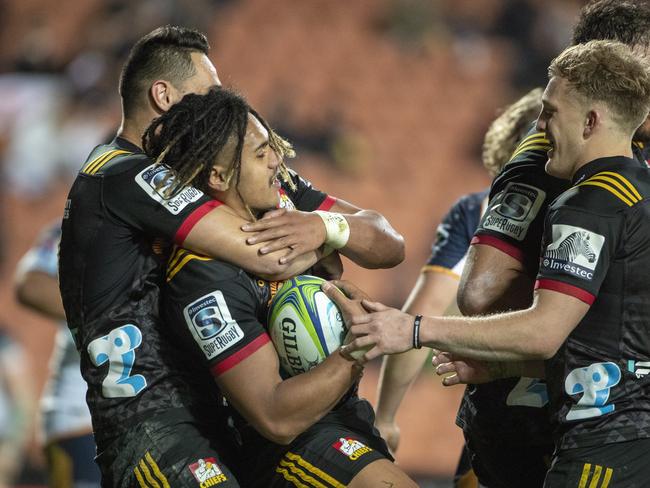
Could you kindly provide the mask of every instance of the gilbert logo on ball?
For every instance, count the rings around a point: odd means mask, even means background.
[[[321,362],[342,344],[346,333],[340,310],[333,301],[320,289],[324,279],[307,275],[301,275],[285,282],[269,307],[268,329],[273,343],[277,351],[283,371],[292,376],[309,370]]]

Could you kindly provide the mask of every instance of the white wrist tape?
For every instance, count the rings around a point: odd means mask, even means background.
[[[326,229],[326,237],[325,244],[334,249],[341,249],[347,244],[350,233],[349,225],[343,214],[317,210],[314,213],[318,214],[324,222]]]

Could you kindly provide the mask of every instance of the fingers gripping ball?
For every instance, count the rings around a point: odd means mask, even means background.
[[[301,275],[285,282],[273,300],[269,309],[268,325],[269,333],[277,351],[283,371],[291,376],[306,372],[321,362],[342,344],[346,334],[346,329],[343,322],[341,313],[336,304],[321,291],[322,278],[306,275]]]

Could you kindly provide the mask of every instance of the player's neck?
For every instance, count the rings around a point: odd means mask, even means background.
[[[581,168],[587,164],[597,159],[609,157],[623,156],[629,158],[633,157],[631,146],[632,142],[630,137],[618,135],[613,137],[602,137],[594,140],[587,144],[575,169],[574,174]]]

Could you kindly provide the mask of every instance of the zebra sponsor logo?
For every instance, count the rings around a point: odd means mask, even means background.
[[[237,321],[233,319],[222,292],[217,290],[202,297],[185,307],[183,312],[187,325],[195,340],[205,355],[207,359],[212,359],[244,338],[244,334]]]
[[[603,236],[578,227],[555,223],[552,227],[552,242],[547,246],[542,259],[542,267],[548,270],[566,273],[585,280],[592,280],[595,269],[605,240]]]
[[[525,237],[531,222],[535,219],[546,196],[545,192],[535,187],[519,183],[509,183],[503,191],[497,194],[489,206],[481,224],[481,228],[499,232],[517,240],[522,241]]]

